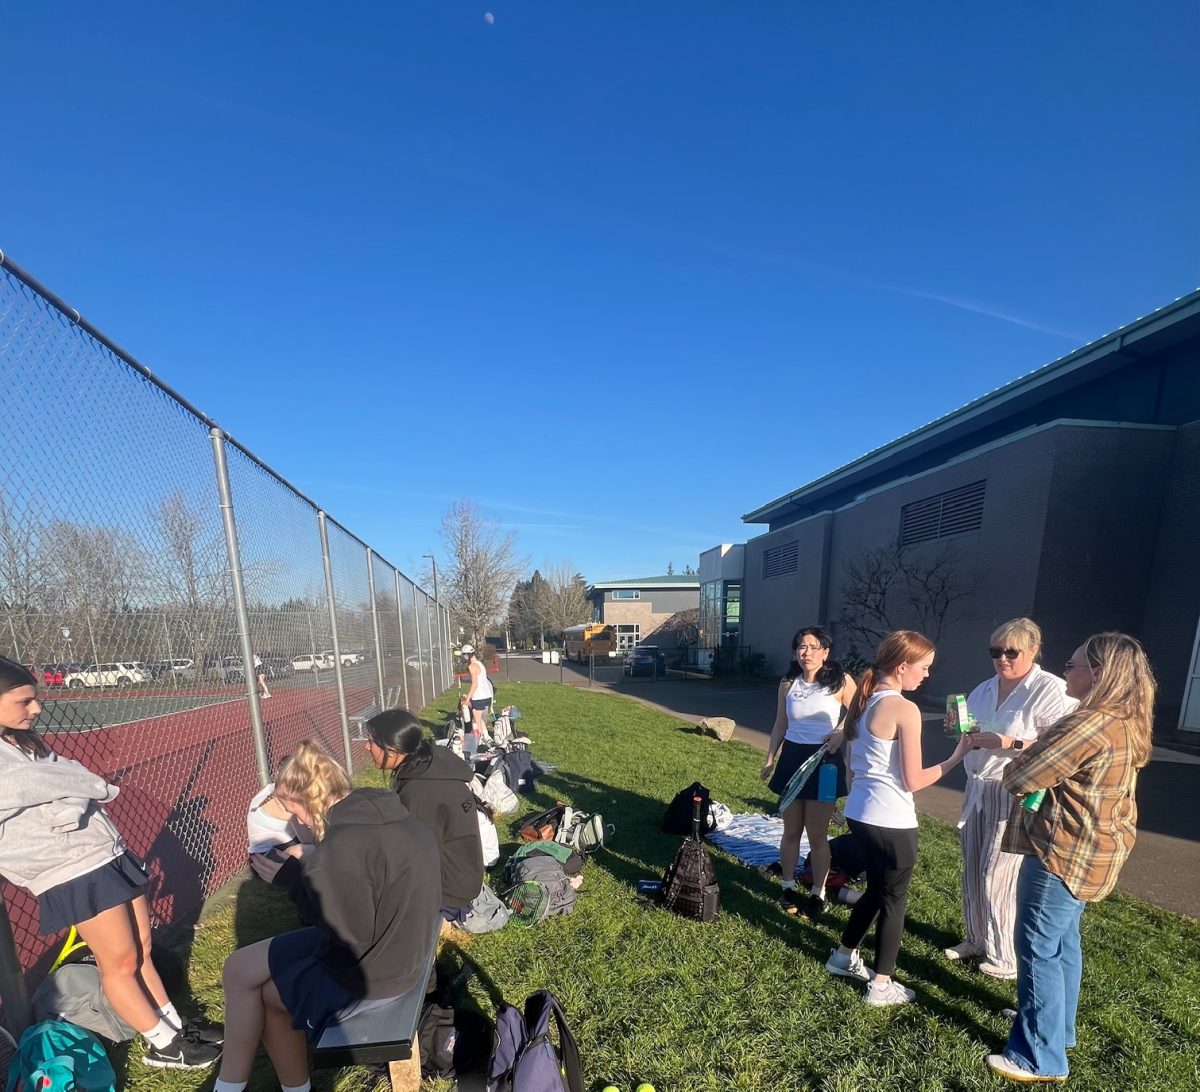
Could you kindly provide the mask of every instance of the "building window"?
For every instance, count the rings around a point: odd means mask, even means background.
[[[625,651],[633,647],[640,641],[640,624],[619,624],[615,626],[617,641],[617,651]]]
[[[611,592],[611,600],[636,600],[640,599],[640,590],[616,589]]]
[[[904,547],[981,529],[986,482],[982,480],[904,506],[901,511],[900,545]]]
[[[798,542],[792,542],[780,546],[764,550],[762,561],[762,571],[763,579],[767,579],[796,572],[798,567]]]

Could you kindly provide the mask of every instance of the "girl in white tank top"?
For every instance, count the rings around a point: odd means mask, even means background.
[[[900,762],[900,745],[898,739],[877,739],[866,730],[866,722],[870,713],[882,697],[901,694],[896,689],[881,689],[872,694],[858,722],[858,733],[852,745],[849,766],[853,779],[844,810],[845,817],[877,826],[898,829],[916,828],[918,824],[912,792],[906,788]]]

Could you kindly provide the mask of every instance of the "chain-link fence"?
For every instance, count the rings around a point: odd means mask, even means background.
[[[421,707],[451,684],[445,613],[426,593],[217,427],[20,269],[0,254],[0,367],[6,406],[0,433],[0,652],[30,667],[41,680],[46,703],[38,724],[52,747],[121,785],[110,812],[134,851],[146,858],[152,873],[151,909],[158,924],[186,919],[245,862],[247,801],[302,738],[316,737],[350,766],[366,758],[354,740],[356,722],[383,707]],[[23,891],[3,886],[22,966],[42,972],[53,938],[37,936],[37,903]]]

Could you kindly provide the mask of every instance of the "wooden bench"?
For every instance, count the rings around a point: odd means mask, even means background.
[[[420,1060],[417,1032],[428,989],[437,947],[435,942],[429,949],[417,986],[407,994],[380,1006],[357,1012],[329,1023],[313,1050],[313,1067],[319,1069],[361,1064],[372,1065],[387,1062],[392,1092],[417,1092],[421,1083]]]

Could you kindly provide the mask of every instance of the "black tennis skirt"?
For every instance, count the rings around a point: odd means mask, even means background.
[[[768,786],[771,791],[782,796],[791,778],[798,768],[818,750],[820,744],[806,745],[786,740],[776,760],[775,768]],[[839,799],[845,797],[848,791],[841,750],[825,758],[824,762],[834,764],[837,770],[837,782],[836,795]],[[820,768],[815,769],[796,799],[802,800],[817,800]]]
[[[268,951],[268,963],[272,979],[291,1018],[293,1027],[304,1032],[310,1043],[316,1043],[332,1018],[339,1012],[361,999],[330,976],[314,957],[322,932],[314,926],[278,935],[272,939]]]
[[[49,889],[37,897],[39,909],[39,935],[51,935],[87,921],[101,913],[132,900],[140,894],[150,878],[143,861],[129,850],[100,867]]]

